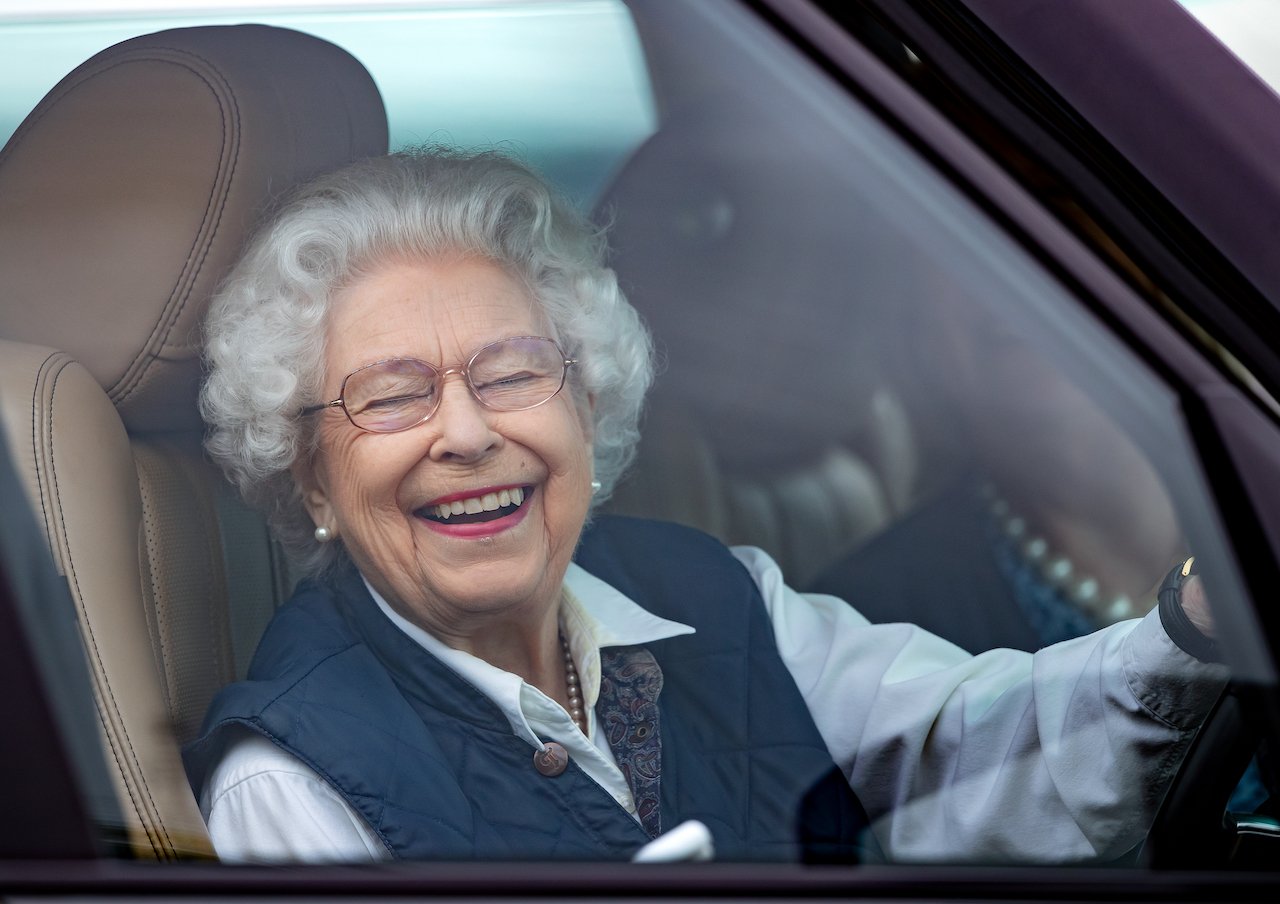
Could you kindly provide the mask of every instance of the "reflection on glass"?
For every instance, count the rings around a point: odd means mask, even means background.
[[[345,208],[337,191],[312,190],[321,218],[291,206],[280,214],[314,233],[363,222],[372,250],[317,269],[328,244],[299,249],[265,232],[214,306],[205,401],[213,454],[267,514],[306,579],[266,632],[248,679],[221,694],[185,761],[218,852],[225,860],[610,859],[663,856],[746,861],[1132,863],[1168,781],[1226,677],[1222,668],[1187,655],[1152,606],[1151,587],[1213,528],[1172,392],[1047,273],[885,128],[734,7],[670,3],[650,13],[690,42],[667,47],[662,127],[632,155],[600,206],[618,278],[655,336],[660,364],[635,472],[618,486],[611,510],[661,521],[617,520],[595,511],[620,477],[650,374],[643,335],[571,210],[522,203],[542,194],[535,177],[495,159],[366,164],[350,177],[382,225]],[[488,413],[455,381],[440,383],[440,410],[406,430],[373,435],[324,407],[347,375],[387,358],[458,362],[486,342],[553,335],[575,363],[568,388],[528,411]],[[408,225],[500,200],[492,184],[521,186],[520,201],[435,245]],[[376,200],[379,167],[418,167],[414,191]],[[300,279],[327,306],[324,318],[303,316]],[[530,221],[563,223],[554,256]]]
[[[976,652],[1000,645],[1032,650],[1150,611],[1160,577],[1188,554],[1175,510],[1156,470],[1108,412],[1090,398],[1037,342],[1019,329],[1019,311],[973,301],[948,288],[948,282],[938,274],[922,282],[922,292],[884,325],[911,333],[887,344],[901,356],[884,364],[912,407],[922,443],[936,451],[927,464],[932,487],[915,512],[818,581],[820,590],[872,581],[884,591],[872,595],[873,618],[914,620]],[[904,566],[899,557],[925,539],[936,557],[910,587],[893,586],[891,572]]]

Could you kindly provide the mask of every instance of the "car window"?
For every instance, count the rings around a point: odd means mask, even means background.
[[[0,135],[5,141],[37,101],[67,72],[100,50],[131,37],[175,27],[253,22],[296,29],[334,41],[358,58],[372,74],[387,106],[391,149],[434,142],[462,147],[504,146],[537,166],[583,204],[590,204],[623,156],[654,128],[653,103],[637,38],[624,7],[615,0],[578,0],[520,3],[379,3],[374,6],[321,3],[90,3],[65,0],[53,3],[8,3],[0,6],[0,48],[6,61],[0,91]]]
[[[832,561],[861,550],[959,484],[972,484],[1009,533],[1064,586],[1083,580],[1092,608],[1069,634],[1148,611],[1161,565],[1188,550],[1189,537],[1171,488],[1196,471],[1173,393],[1034,261],[870,116],[822,87],[824,83],[746,29],[719,36],[727,58],[752,60],[734,74],[753,86],[738,99],[713,90],[669,100],[661,129],[634,155],[602,205],[614,225],[615,263],[624,286],[652,325],[667,355],[650,417],[704,425],[690,461],[709,451],[722,471],[714,484],[728,540],[770,542],[798,584],[830,587]],[[1136,548],[1110,542],[1124,564],[1101,565],[1110,582],[1060,561],[1061,554],[1027,510],[1063,506],[1092,534],[1118,519]],[[833,520],[787,519],[789,479],[838,509],[826,480],[833,456],[855,460],[874,475],[860,500],[845,498],[849,511],[822,513]],[[888,571],[925,571],[946,549],[902,547],[909,559]],[[977,650],[992,647],[996,621],[986,618],[973,642]],[[953,600],[922,600],[922,617],[944,617]],[[883,613],[891,616],[902,601],[885,599]],[[730,64],[707,53],[706,68]],[[795,493],[800,508],[814,502]]]
[[[1171,646],[1154,611],[1161,579],[1193,555],[1203,562],[1213,608],[1253,619],[1185,411],[1185,392],[1131,334],[1120,335],[1104,310],[865,104],[739,5],[692,2],[622,4],[569,1],[527,4],[380,4],[377,12],[337,6],[297,12],[240,7],[209,19],[180,15],[0,19],[0,64],[6,73],[7,115],[16,121],[61,73],[102,46],[136,33],[195,22],[264,21],[315,33],[347,48],[371,69],[389,107],[394,148],[426,141],[506,148],[538,165],[609,231],[610,260],[621,286],[652,331],[660,363],[635,464],[608,504],[609,512],[686,523],[736,547],[760,548],[777,564],[799,607],[843,613],[847,606],[876,627],[831,655],[874,657],[895,644],[903,651],[867,686],[848,687],[848,703],[821,697],[823,737],[866,809],[880,855],[900,862],[1131,866],[1143,864],[1146,831],[1222,681]],[[1232,812],[1265,814],[1274,781],[1265,756],[1233,766]],[[1113,762],[1097,751],[1128,730],[1159,751]],[[933,664],[948,663],[957,687],[920,683]],[[973,749],[950,753],[968,731],[991,733]],[[812,680],[863,673],[837,661]],[[1123,719],[1098,712],[1125,694]],[[1159,733],[1185,718],[1176,741]],[[1139,652],[1127,637],[1156,637]]]

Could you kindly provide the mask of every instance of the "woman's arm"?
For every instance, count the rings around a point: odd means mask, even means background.
[[[229,862],[370,862],[389,858],[389,852],[356,812],[308,766],[264,737],[246,730],[228,745],[207,783],[200,805],[219,859]]]
[[[1222,667],[1200,663],[1172,644],[1156,613],[1030,654],[1001,649],[974,656],[940,638],[906,624],[871,625],[848,604],[833,597],[798,594],[786,586],[777,565],[761,550],[740,547],[734,551],[756,578],[770,612],[782,657],[793,675],[834,758],[871,815],[878,840],[896,861],[1066,861],[1117,857],[1141,840],[1197,726],[1220,692],[1227,675]]]

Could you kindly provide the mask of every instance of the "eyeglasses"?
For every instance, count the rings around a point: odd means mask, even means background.
[[[429,420],[439,407],[444,377],[461,373],[472,395],[485,407],[499,411],[517,411],[535,408],[553,399],[562,390],[569,368],[579,362],[569,358],[550,338],[522,336],[504,339],[481,347],[464,364],[443,368],[414,358],[393,358],[371,363],[349,374],[343,381],[339,398],[301,410],[302,417],[328,408],[341,408],[354,426],[367,432],[384,433],[403,431]]]

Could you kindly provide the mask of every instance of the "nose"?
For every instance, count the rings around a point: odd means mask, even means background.
[[[499,448],[502,442],[502,435],[494,430],[491,421],[492,413],[473,396],[461,374],[454,373],[446,375],[442,383],[439,406],[427,424],[435,433],[429,453],[432,460],[441,461],[471,462],[479,460]]]

